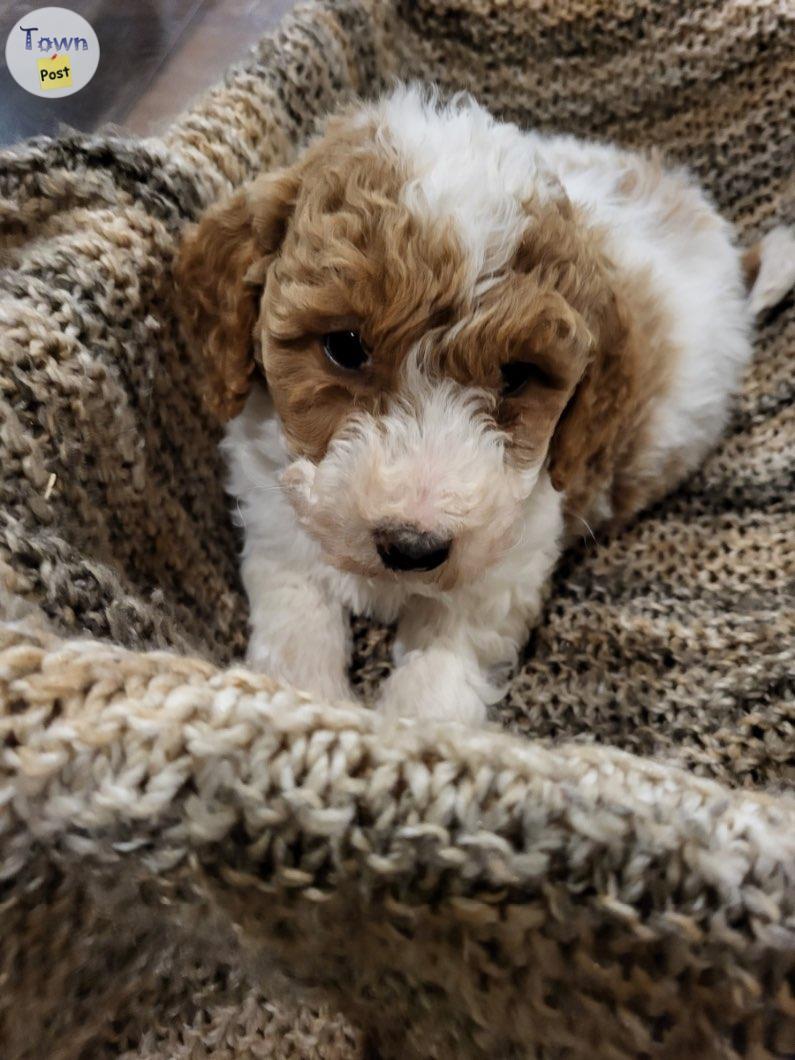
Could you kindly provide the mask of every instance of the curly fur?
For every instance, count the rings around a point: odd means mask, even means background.
[[[666,170],[657,160],[563,137],[544,137],[498,122],[467,96],[441,104],[434,94],[402,87],[381,101],[336,116],[292,167],[260,180],[206,216],[184,246],[178,271],[189,328],[207,353],[211,401],[219,411],[236,412],[259,364],[268,386],[231,426],[225,443],[246,532],[243,573],[252,604],[251,662],[327,695],[347,696],[345,607],[400,619],[399,650],[405,657],[383,692],[385,714],[422,713],[426,701],[442,716],[477,722],[500,689],[493,675],[512,662],[538,612],[565,535],[573,526],[622,522],[675,485],[701,459],[724,425],[729,401],[750,354],[751,311],[731,231],[685,172]],[[373,534],[405,525],[452,542],[449,559],[433,572],[396,574],[382,565]],[[324,356],[323,334],[340,329],[356,329],[373,356],[362,372],[343,371]],[[501,367],[515,361],[533,364],[536,374],[520,394],[502,395]]]

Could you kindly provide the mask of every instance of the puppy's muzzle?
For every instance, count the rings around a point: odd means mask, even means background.
[[[452,543],[450,539],[410,526],[402,526],[379,530],[373,534],[378,554],[387,569],[398,572],[412,571],[423,572],[434,570],[443,564],[448,557]]]

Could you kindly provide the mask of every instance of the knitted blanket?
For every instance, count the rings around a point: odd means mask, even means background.
[[[385,738],[365,706],[329,707],[241,666],[247,616],[215,428],[202,410],[198,365],[176,327],[170,267],[181,228],[220,195],[290,156],[318,119],[350,93],[373,94],[394,75],[472,89],[495,113],[523,124],[658,148],[696,171],[747,242],[792,216],[795,20],[788,0],[593,0],[319,0],[299,10],[159,141],[81,134],[30,142],[1,155],[0,190],[0,1054],[7,1060],[396,1057],[778,1058],[795,1054],[795,694],[793,300],[761,322],[755,357],[726,440],[684,487],[616,537],[584,540],[561,564],[544,618],[486,732],[409,725]],[[354,678],[365,698],[388,667],[389,631],[356,624]]]

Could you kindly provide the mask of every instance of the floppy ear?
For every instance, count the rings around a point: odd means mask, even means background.
[[[626,424],[624,413],[631,407],[631,397],[634,390],[634,366],[628,345],[628,328],[615,296],[611,295],[602,308],[594,328],[594,344],[589,362],[557,425],[550,444],[549,471],[553,487],[567,494],[567,508],[576,511],[593,478],[600,477],[610,464],[617,449],[621,446]]]
[[[205,403],[222,422],[239,413],[250,387],[254,368],[255,332],[262,289],[269,262],[281,244],[298,191],[298,178],[293,170],[287,169],[259,178],[225,201],[210,208],[195,226],[189,229],[179,249],[175,266],[178,311],[186,338],[199,350],[206,368]]]

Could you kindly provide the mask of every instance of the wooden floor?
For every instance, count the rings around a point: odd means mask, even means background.
[[[94,77],[87,87],[65,99],[47,100],[31,96],[14,82],[3,63],[0,73],[0,144],[9,144],[32,135],[57,133],[62,125],[90,132],[108,123],[140,135],[154,135],[163,128],[199,94],[217,81],[229,64],[239,58],[293,6],[296,0],[65,0],[63,5],[83,15],[92,24],[100,43],[100,64]],[[4,54],[5,37],[16,20],[38,5],[30,0],[0,0],[0,56]]]

